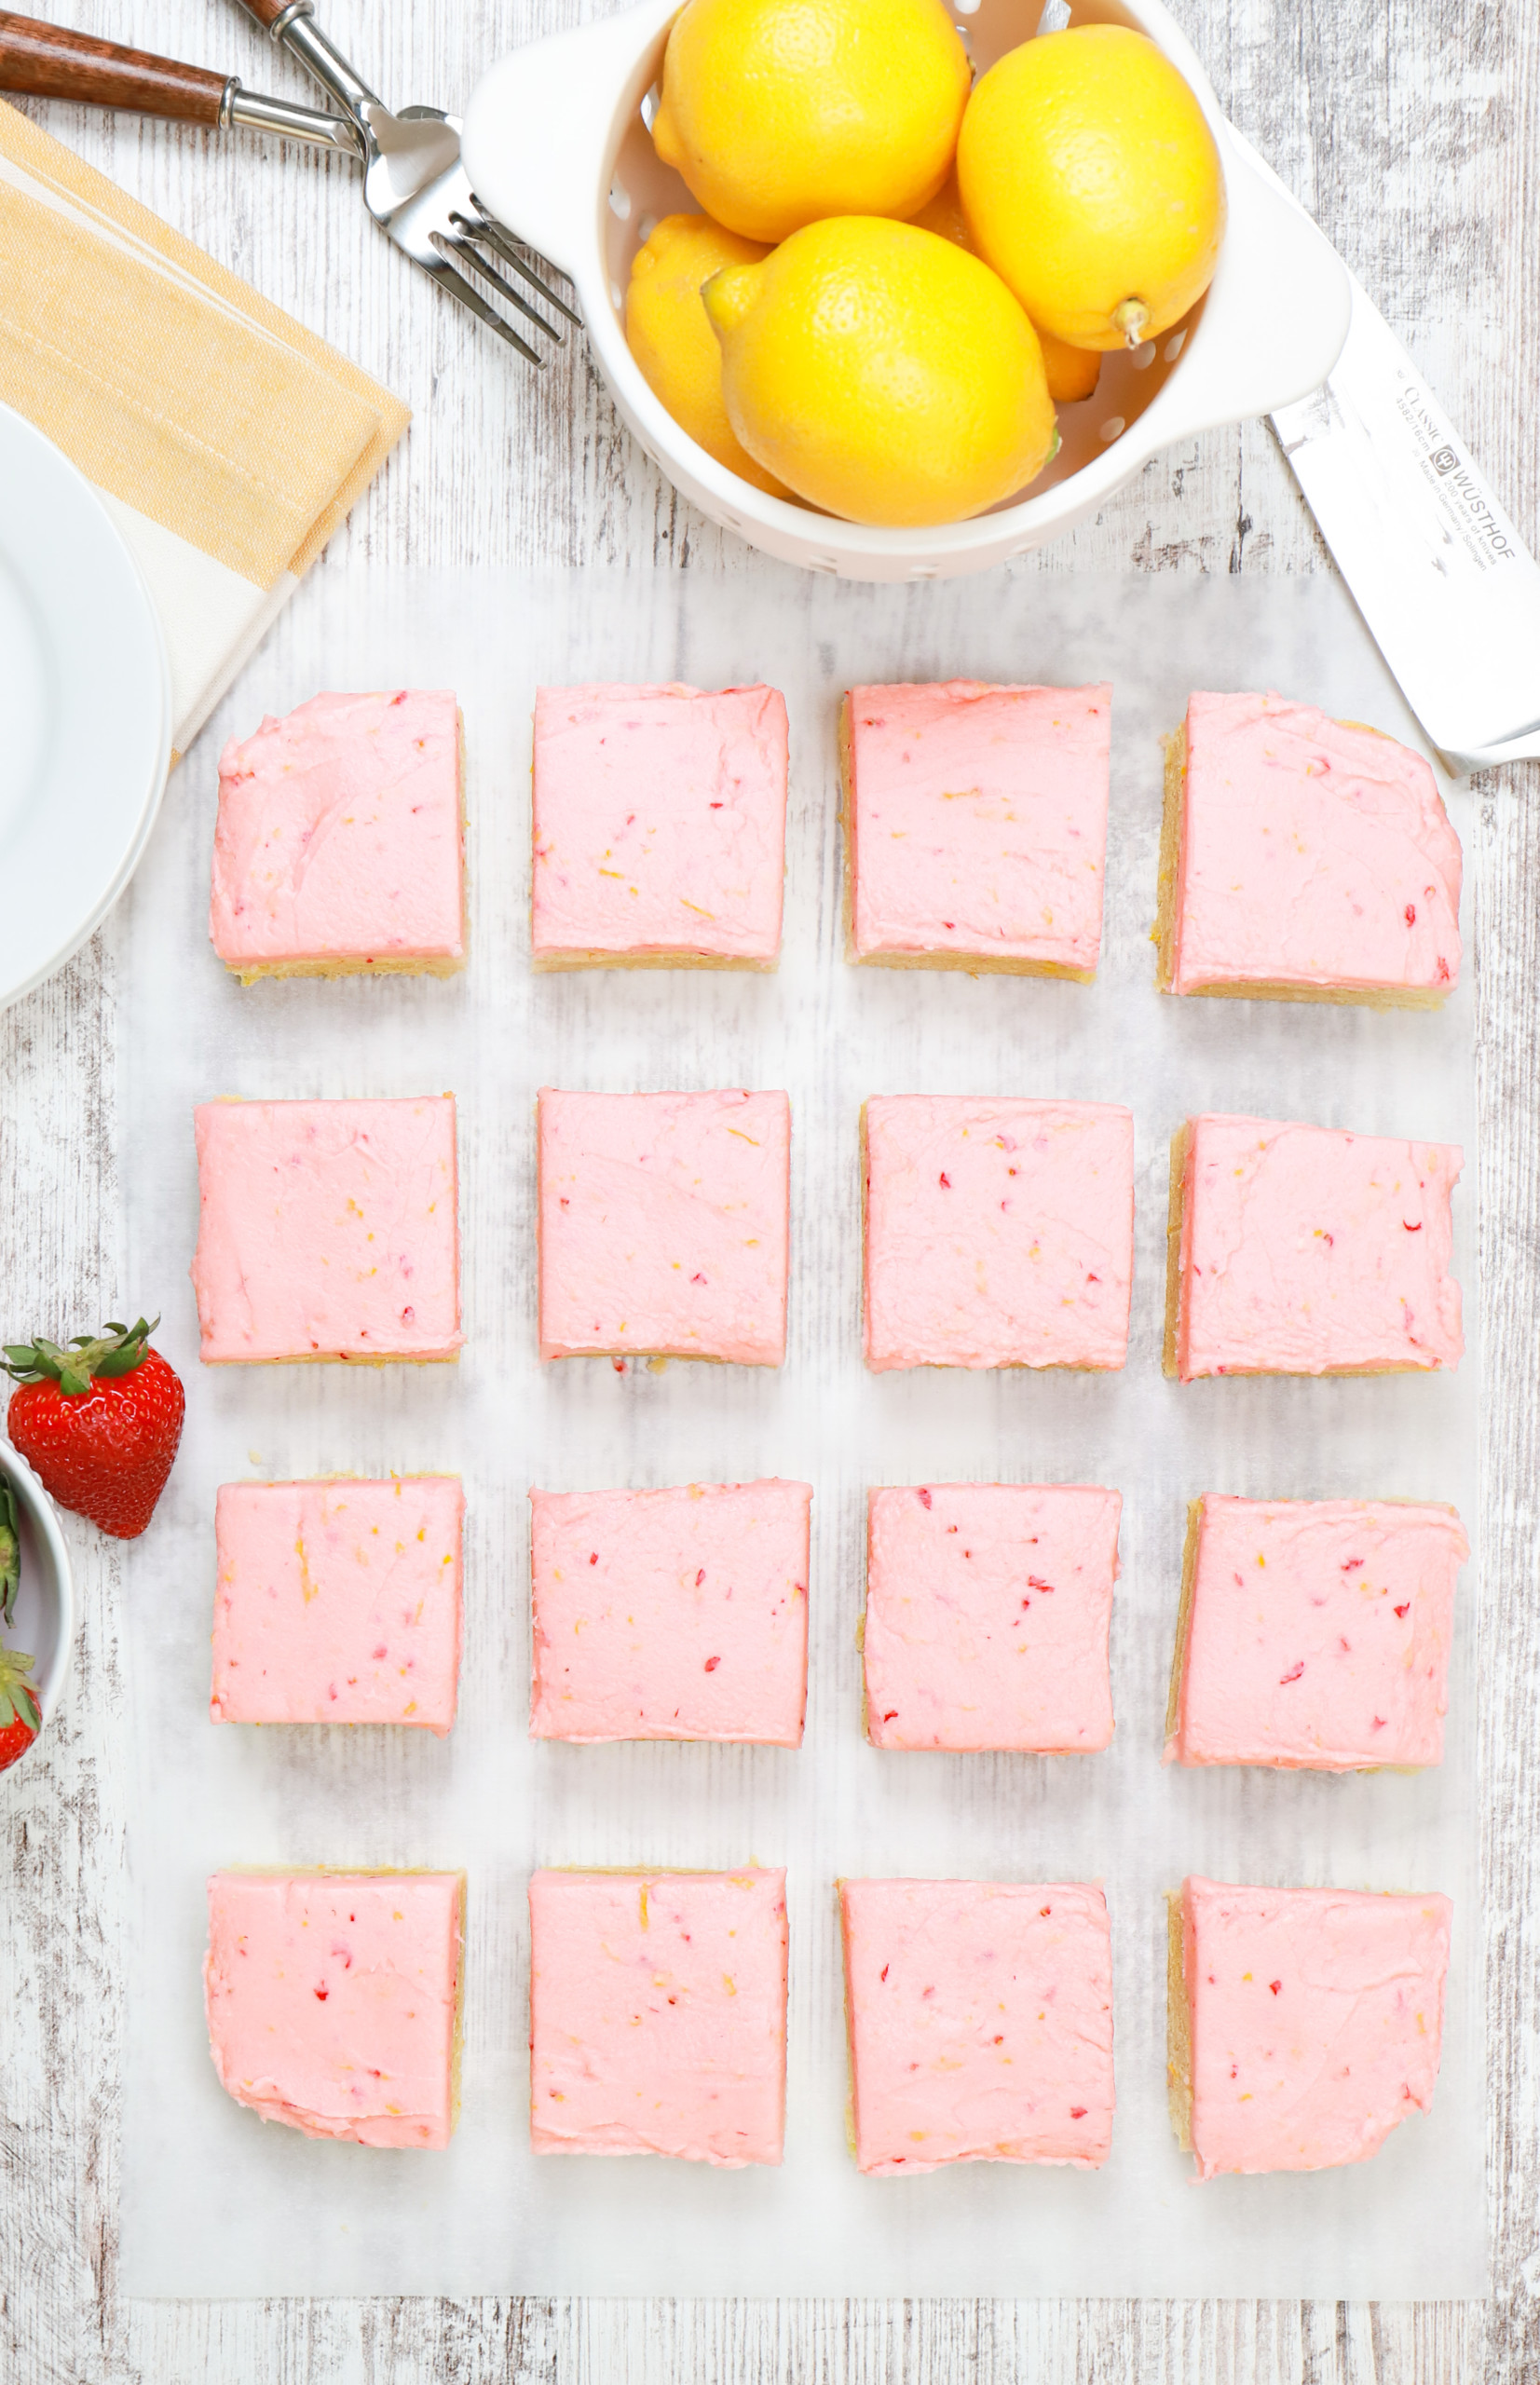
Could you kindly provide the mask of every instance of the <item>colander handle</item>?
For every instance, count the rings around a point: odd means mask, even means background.
[[[1165,400],[1180,419],[1177,429],[1160,426],[1160,443],[1177,436],[1272,412],[1321,386],[1347,339],[1352,296],[1345,268],[1324,234],[1246,142],[1226,126],[1225,154],[1229,219],[1220,266],[1210,289],[1201,327],[1201,348],[1183,374],[1175,375],[1139,423],[1140,431],[1153,430],[1152,417]]]
[[[483,206],[584,289],[602,274],[601,214],[608,193],[599,187],[605,158],[618,146],[620,133],[654,77],[660,40],[678,8],[679,0],[642,0],[642,5],[612,18],[548,37],[497,60],[476,85],[464,112],[461,151],[475,192]]]

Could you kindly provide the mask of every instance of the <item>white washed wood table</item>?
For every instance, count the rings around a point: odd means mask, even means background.
[[[1479,972],[1479,1165],[1486,1397],[1481,1538],[1487,1563],[1482,1689],[1492,2299],[1484,2305],[1096,2302],[602,2303],[525,2300],[130,2304],[118,2293],[116,2256],[127,1726],[116,1649],[119,1576],[111,1544],[75,1531],[83,1613],[74,1687],[48,1751],[0,1791],[0,2379],[35,2385],[491,2380],[778,2385],[1002,2385],[1005,2378],[1403,2385],[1540,2378],[1540,1775],[1530,1747],[1540,1702],[1537,1522],[1540,1249],[1540,769],[1485,780],[1470,863]],[[318,566],[344,603],[348,585],[407,563],[493,566],[600,561],[736,571],[745,553],[675,496],[622,434],[581,348],[538,378],[510,361],[371,231],[347,167],[273,144],[41,107],[38,120],[411,402],[417,420],[408,443]],[[1233,116],[1310,208],[1403,336],[1533,545],[1540,545],[1540,12],[1526,5],[1468,12],[1438,0],[1353,10],[1305,0],[1187,0],[1179,11]],[[53,982],[0,1017],[0,1319],[7,1330],[85,1329],[143,1289],[120,1283],[112,966],[99,940]],[[1330,566],[1267,430],[1247,424],[1153,460],[1094,525],[1018,567],[1025,571],[1300,573]],[[389,97],[458,104],[486,58],[583,12],[568,0],[417,0],[389,11],[327,0],[322,19]],[[98,0],[50,3],[50,15],[298,93],[300,82],[238,12],[146,0],[127,22]]]

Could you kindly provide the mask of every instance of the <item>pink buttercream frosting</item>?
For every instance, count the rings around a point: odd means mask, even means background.
[[[593,685],[538,691],[534,740],[533,950],[538,962],[599,954],[628,958],[667,953],[764,964],[774,961],[781,938],[788,758],[787,716],[784,697],[763,685],[708,692],[671,684],[637,687]]]
[[[787,1928],[783,1870],[750,1870],[737,1874],[535,1872],[531,1879],[531,2139],[535,2152],[613,2155],[650,2152],[727,2167],[782,2161],[784,2111]]]
[[[1191,699],[1170,988],[1180,995],[1218,984],[1274,984],[1303,988],[1442,992],[1457,982],[1462,852],[1427,761],[1393,741],[1274,695],[1194,693]]]
[[[1192,1876],[1182,1889],[1183,1960],[1191,2032],[1192,2144],[1200,2180],[1224,2174],[1315,2170],[1369,2160],[1400,2121],[1430,2107],[1438,2069],[1452,1907],[1444,1895],[1381,1895],[1328,1889],[1233,1886]]]
[[[811,1486],[797,1481],[767,1480],[746,1484],[568,1493],[531,1491],[534,1665],[531,1730],[536,1738],[585,1741],[661,1738],[801,1744],[805,1703]]]
[[[539,1335],[542,1358],[632,1352],[779,1366],[784,1356],[787,1286],[790,1117],[785,1093],[736,1091],[610,1095],[545,1090],[539,1095]]]
[[[1087,1751],[1107,1747],[1113,1730],[1108,1649],[1122,1501],[1118,1492],[1091,1487],[956,1484],[873,1490],[868,1495],[867,1600],[863,1641],[867,1736],[879,1748]]]
[[[223,1871],[208,1880],[210,1939],[203,1974],[211,2054],[222,2083],[235,2101],[307,2135],[391,2148],[445,2147],[453,2131],[463,1882],[460,1874],[252,1874]]]
[[[1099,2167],[1110,2152],[1114,2106],[1111,1942],[1105,1898],[1098,1888],[1083,1885],[1029,1886],[952,1881],[852,1879],[840,1883],[856,2160],[863,2173],[906,2176],[968,2159]]]
[[[1464,1163],[1460,1149],[1246,1117],[1204,1116],[1192,1121],[1183,1183],[1177,1364],[1180,1379],[1248,1371],[1315,1374],[1344,1370],[1427,1370],[1456,1365],[1463,1352],[1460,1288],[1450,1274],[1452,1248],[1451,1192]]]
[[[206,1364],[334,1357],[360,1359],[447,1358],[460,1347],[455,1104],[447,1096],[420,1099],[218,1102],[200,1105],[195,1114],[200,1206],[198,1239],[192,1269]]]
[[[1165,1756],[1184,1765],[1239,1764],[1341,1770],[1370,1766],[1424,1766],[1440,1763],[1456,1575],[1470,1551],[1460,1520],[1450,1507],[1359,1501],[1268,1503],[1209,1495],[1202,1501],[1176,1715]]]
[[[380,1481],[313,1480],[225,1484],[216,1500],[217,1575],[212,1638],[211,1719],[217,1723],[396,1724],[446,1733],[454,1720],[460,1642],[463,1491],[457,1478],[410,1477]]]
[[[1121,1368],[1125,1360],[1133,1257],[1133,1121],[1129,1111],[1109,1105],[961,1097],[875,1097],[866,1106],[865,1357],[872,1370],[919,1366]]]
[[[859,686],[849,691],[849,827],[853,837],[852,929],[855,958],[947,953],[1093,973],[1099,959],[1109,792],[1111,688],[1106,684],[1064,689],[955,681],[937,685]]]
[[[261,969],[295,961],[457,961],[464,954],[464,897],[457,698],[447,690],[318,695],[282,718],[266,717],[253,736],[227,743],[222,755],[210,918],[210,935],[219,956],[231,969]]]

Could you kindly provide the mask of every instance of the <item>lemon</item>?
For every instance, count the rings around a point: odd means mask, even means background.
[[[730,427],[723,397],[721,351],[701,300],[702,283],[724,266],[756,262],[768,252],[763,245],[728,231],[704,215],[679,215],[663,218],[634,257],[624,309],[627,344],[648,385],[675,420],[710,455],[749,483],[773,495],[785,496],[785,488],[746,453]]]
[[[723,347],[723,389],[732,429],[752,455],[806,500],[845,519],[874,525],[921,525],[964,519],[1013,494],[1037,474],[1057,443],[1037,335],[1000,278],[979,260],[929,230],[872,216],[825,219],[795,233],[761,263],[726,268],[704,285],[703,303]]]
[[[910,215],[929,199],[947,176],[972,78],[966,51],[941,0],[689,0],[671,28],[653,137],[659,158],[680,173],[694,198],[714,218],[745,237],[771,243],[820,217],[858,214]]]
[[[1225,219],[1223,175],[1216,144],[1192,89],[1152,41],[1122,26],[1096,24],[1039,36],[1008,53],[980,80],[970,100],[959,143],[958,173],[962,201],[979,252],[1005,280],[1039,328],[1080,348],[1110,349],[1152,338],[1184,315],[1206,288],[1216,267]]]
[[[1099,375],[1100,353],[1074,348],[1037,326],[1048,391],[1056,404],[1086,400],[1094,391]],[[977,252],[962,204],[955,171],[934,199],[910,221],[932,231],[977,255]]]

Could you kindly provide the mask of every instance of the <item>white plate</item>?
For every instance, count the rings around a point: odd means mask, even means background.
[[[160,627],[136,563],[89,484],[32,422],[0,408],[0,714],[7,750],[0,766],[0,887],[4,887],[4,925],[0,934],[0,1007],[32,989],[62,965],[97,927],[132,876],[157,811],[170,759],[170,683]]]

